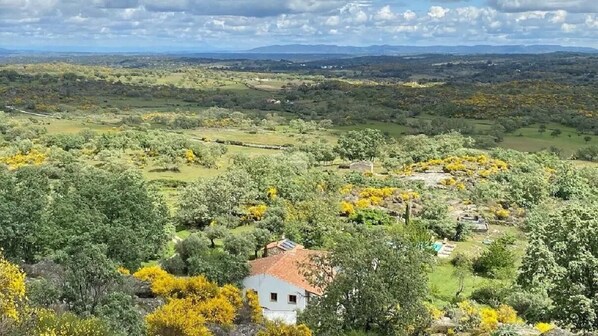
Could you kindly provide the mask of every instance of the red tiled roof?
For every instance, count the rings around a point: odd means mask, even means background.
[[[304,272],[300,266],[308,262],[311,255],[323,253],[321,251],[317,251],[302,249],[295,249],[290,251],[272,256],[254,260],[249,262],[251,267],[250,276],[265,274],[273,276],[296,286],[304,289],[309,292],[319,295],[323,293],[322,289],[313,286],[305,279]]]

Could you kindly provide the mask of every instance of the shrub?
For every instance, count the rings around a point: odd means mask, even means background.
[[[488,286],[486,287],[482,287],[475,290],[471,294],[470,298],[480,304],[488,305],[492,307],[498,307],[504,299],[506,290],[503,288],[495,286]]]
[[[303,324],[295,325],[288,325],[281,322],[268,322],[265,329],[258,332],[256,336],[312,336],[312,332],[307,326]]]
[[[499,240],[496,240],[483,252],[481,256],[476,259],[473,264],[473,268],[475,272],[488,277],[495,278],[507,278],[512,275],[515,269],[515,256],[513,252],[509,250],[508,246],[503,242]]]
[[[543,334],[553,329],[554,329],[554,325],[553,325],[549,323],[539,322],[534,327],[536,330]]]
[[[514,308],[518,313],[522,317],[529,322],[537,322],[549,320],[549,313],[551,309],[551,302],[547,295],[542,293],[536,293],[525,291],[516,291],[505,297],[504,302]]]
[[[351,221],[358,224],[373,225],[390,225],[395,224],[396,220],[385,212],[381,210],[373,209],[359,209],[354,214],[349,217]]]

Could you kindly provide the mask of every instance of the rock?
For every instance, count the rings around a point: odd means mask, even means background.
[[[458,324],[454,322],[449,318],[445,317],[441,319],[433,321],[430,327],[430,333],[434,333],[447,334],[449,329],[455,329],[458,325]]]
[[[541,335],[544,336],[572,336],[575,335],[571,332],[559,328],[555,328]]]
[[[357,171],[367,173],[373,173],[374,165],[371,161],[357,161],[359,162],[354,162],[349,165],[349,169],[353,171]]]

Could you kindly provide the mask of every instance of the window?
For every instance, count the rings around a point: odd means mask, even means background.
[[[297,304],[297,296],[295,295],[289,295],[288,298],[288,303],[291,304]]]
[[[278,298],[277,293],[270,293],[270,301],[273,302],[277,302]]]

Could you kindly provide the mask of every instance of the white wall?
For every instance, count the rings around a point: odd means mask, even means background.
[[[248,277],[243,280],[243,287],[246,289],[252,289],[258,292],[258,296],[260,304],[264,308],[264,317],[271,319],[276,319],[277,317],[289,322],[294,323],[296,316],[295,311],[305,309],[307,302],[305,290],[270,275],[261,274]],[[297,304],[290,304],[288,301],[288,295],[295,295],[297,298]],[[278,301],[273,303],[270,299],[270,293],[278,293]]]

